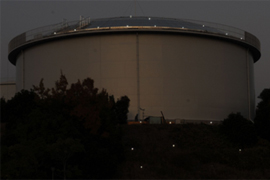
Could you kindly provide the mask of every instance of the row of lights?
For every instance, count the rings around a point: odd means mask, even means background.
[[[225,33],[225,35],[230,35],[227,33]],[[203,27],[205,27],[204,23],[202,26]],[[241,40],[244,40],[242,39],[244,38],[240,37]],[[183,28],[183,27],[182,26],[182,28]]]
[[[134,151],[135,150],[134,147],[131,147],[131,151]],[[174,144],[172,144],[173,149],[175,147],[177,146]]]
[[[170,124],[172,124],[171,120],[169,123]],[[143,121],[140,121],[140,125],[142,122]]]
[[[225,33],[226,36],[230,35],[228,34],[230,33]],[[243,37],[240,37],[241,40],[243,40]]]
[[[149,20],[151,20],[150,16],[148,19]],[[130,18],[132,18],[132,15],[130,15]]]
[[[208,123],[213,124],[213,122],[211,121]],[[171,120],[170,122],[169,120],[169,124],[172,124]],[[140,124],[142,124],[142,121],[140,121]]]
[[[126,27],[129,27],[129,25],[126,25]],[[205,25],[202,25],[202,27],[205,27]],[[225,33],[225,35],[228,35],[228,33]],[[54,32],[55,35],[58,33]],[[243,40],[242,36],[240,39]],[[96,27],[99,29],[99,26]],[[129,17],[132,18],[132,16]],[[148,19],[151,20],[151,18]],[[156,25],[153,26],[156,27]],[[184,27],[181,28],[184,29]],[[76,31],[76,29],[73,30]]]
[[[131,147],[131,151],[134,151],[134,149],[135,148]],[[175,144],[172,144],[173,149],[175,146]],[[241,150],[243,149],[239,149],[239,152],[243,151]],[[142,167],[144,166],[140,166],[140,169],[144,168]],[[209,123],[212,124],[212,121]]]
[[[173,149],[175,146],[175,144],[172,144]],[[143,169],[143,166],[140,166],[140,169]],[[135,149],[132,147],[131,150],[132,151]]]
[[[140,169],[143,169],[143,166],[140,166]],[[239,149],[239,152],[241,152],[241,149]]]

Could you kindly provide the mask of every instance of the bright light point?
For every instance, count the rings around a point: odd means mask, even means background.
[[[170,121],[169,124],[172,124]]]
[[[172,147],[175,147],[175,144],[173,144]]]
[[[56,32],[53,33],[56,34]]]
[[[240,39],[242,40],[244,38],[241,37]]]
[[[205,27],[205,25],[201,25],[204,27]]]
[[[228,33],[225,34],[228,35]]]
[[[148,19],[151,20],[151,18]]]
[[[182,28],[184,28],[183,26]]]
[[[129,27],[127,24],[126,27]]]
[[[210,121],[210,124],[212,124],[212,121]]]
[[[144,166],[140,166],[141,170],[143,167]]]
[[[132,15],[130,15],[130,18],[132,18]]]
[[[153,26],[156,27],[156,25]]]
[[[76,31],[76,29],[73,30]]]
[[[240,152],[243,150],[239,149],[239,153]]]
[[[133,151],[134,149],[132,146],[131,150]]]
[[[142,123],[142,121],[139,122]]]
[[[96,27],[99,28],[99,27],[100,26]]]

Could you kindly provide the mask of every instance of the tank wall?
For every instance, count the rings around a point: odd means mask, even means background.
[[[24,77],[23,69],[24,71],[23,59],[23,54],[22,52],[17,56],[16,67],[16,90],[17,92],[24,88],[23,83],[25,78]],[[28,89],[30,88],[29,86]]]
[[[16,92],[16,87],[15,83],[11,82],[13,83],[7,84],[0,84],[0,98],[2,98],[2,96],[5,100],[9,100],[13,98]]]
[[[26,89],[32,88],[33,84],[38,85],[42,77],[46,87],[52,87],[54,83],[59,78],[61,70],[71,84],[79,79],[83,79],[87,77],[94,79],[96,87],[100,89],[105,88],[111,94],[118,98],[126,94],[131,99],[130,106],[129,119],[133,119],[137,113],[137,83],[139,82],[139,86],[140,107],[145,109],[145,115],[160,116],[162,110],[166,119],[192,119],[196,120],[203,119],[223,120],[230,112],[241,112],[244,116],[248,117],[249,113],[249,97],[247,87],[249,86],[254,90],[254,85],[248,83],[248,75],[252,81],[252,73],[248,73],[247,62],[250,62],[249,67],[253,66],[251,55],[242,47],[229,42],[213,39],[198,37],[163,34],[139,34],[138,38],[139,56],[139,81],[137,78],[137,67],[136,34],[116,34],[108,35],[88,36],[49,42],[28,48],[24,52],[25,63],[24,64],[24,85]],[[22,85],[22,69],[23,65],[21,56],[18,57],[17,64],[17,76],[18,90]]]
[[[186,36],[172,36],[140,35],[140,59],[141,93],[141,107],[146,110],[146,115],[160,115],[161,109],[167,118],[178,119],[179,117],[182,119],[216,119],[221,120],[226,117],[230,112],[241,112],[244,116],[248,116],[247,74],[246,59],[246,50],[238,45],[218,40]],[[151,55],[155,52],[155,56]]]
[[[254,60],[251,53],[247,50],[247,63],[249,63],[248,65],[248,69],[247,73],[248,71],[249,81],[249,88],[250,104],[250,115],[249,119],[254,120],[255,116],[256,112],[255,114],[256,106],[255,88],[254,71]]]
[[[116,98],[126,95],[131,99],[130,112],[130,116],[135,117],[134,111],[135,113],[137,110],[137,82],[136,59],[136,37],[133,35],[123,35],[111,36],[96,36],[67,39],[38,45],[26,50],[24,54],[26,60],[25,63],[25,86],[27,89],[31,88],[33,84],[38,85],[41,79],[44,78],[45,87],[53,87],[56,80],[59,79],[61,70],[65,74],[68,80],[69,84],[76,82],[79,79],[84,79],[88,77],[94,79],[95,87],[100,89],[104,88]]]

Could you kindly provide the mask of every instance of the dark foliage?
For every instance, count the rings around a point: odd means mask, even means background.
[[[221,132],[226,135],[229,140],[234,143],[239,145],[240,148],[249,147],[255,145],[257,142],[257,136],[254,125],[252,122],[246,119],[239,113],[233,114],[235,113],[231,113],[222,123],[220,129],[221,127]]]
[[[119,124],[127,124],[127,115],[129,111],[128,110],[130,100],[129,99],[127,96],[124,96],[116,102],[115,108],[116,114]]]
[[[254,121],[255,125],[258,135],[267,140],[270,141],[270,89],[264,89],[261,93],[258,98],[262,99],[261,100],[258,104],[256,112],[256,116]]]
[[[1,98],[1,122],[11,122],[10,125],[15,125],[22,120],[19,119],[24,119],[32,110],[32,109],[36,107],[36,101],[35,103],[36,94],[32,91],[23,90],[19,92],[15,94],[15,95],[11,100],[7,101],[6,102],[4,98]]]
[[[119,178],[124,179],[269,179],[270,175],[270,143],[260,138],[257,144],[252,147],[244,148],[240,153],[238,144],[233,143],[220,133],[220,127],[216,125],[194,124],[165,125],[123,125],[123,129],[124,133],[123,140],[125,151],[125,160],[119,169]],[[135,150],[130,150],[132,146]],[[175,143],[175,147],[171,146]]]
[[[94,88],[94,81],[88,78],[73,84],[68,89],[68,83],[64,75],[60,75],[60,80],[56,82],[55,88],[49,89],[45,88],[41,79],[39,86],[34,86],[34,89],[30,91],[24,90],[16,94],[14,98],[8,101],[1,99],[1,120],[7,124],[5,133],[2,138],[1,165],[1,178],[29,179],[49,179],[53,177],[56,179],[76,179],[113,178],[118,165],[123,160],[122,156],[123,150],[121,140],[121,129],[117,125],[119,121],[115,112],[116,104],[113,98],[109,96],[105,89],[99,92],[97,88]],[[125,112],[119,112],[124,118],[129,104],[125,104]],[[124,96],[124,100],[129,99]]]

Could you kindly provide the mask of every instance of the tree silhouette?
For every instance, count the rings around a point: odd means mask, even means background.
[[[4,111],[1,112],[1,116],[7,124],[7,132],[1,137],[2,143],[1,159],[2,167],[1,178],[25,178],[48,179],[53,176],[56,178],[88,179],[99,178],[112,178],[116,170],[117,164],[121,163],[123,150],[121,140],[121,132],[115,110],[115,104],[113,96],[109,96],[106,90],[99,91],[94,85],[94,81],[88,78],[69,85],[65,76],[61,73],[60,79],[55,84],[55,88],[45,88],[42,78],[38,86],[34,86],[32,91],[24,90],[16,94],[14,98],[7,102],[1,98],[1,107]],[[126,109],[124,114],[128,112]]]
[[[270,89],[264,89],[261,93],[258,98],[262,99],[260,100],[262,101],[258,103],[256,112],[256,116],[254,120],[255,125],[258,135],[270,141],[270,103]]]
[[[241,148],[248,147],[255,145],[257,142],[257,137],[256,133],[255,128],[252,122],[246,119],[239,113],[232,113],[222,122],[221,127],[221,132],[227,136],[230,141],[240,146]]]
[[[127,124],[127,115],[129,111],[128,110],[130,100],[129,99],[127,96],[124,96],[116,102],[115,108],[117,116],[117,117],[119,124]]]

